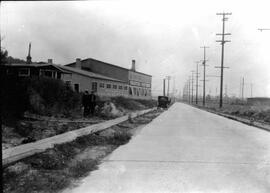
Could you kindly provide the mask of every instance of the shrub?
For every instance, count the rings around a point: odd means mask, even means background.
[[[46,78],[23,78],[3,76],[2,75],[1,80],[2,87],[1,88],[1,110],[6,113],[2,113],[2,118],[3,122],[9,125],[17,121],[13,121],[21,118],[24,112],[28,110],[35,113],[43,115],[50,115],[62,113],[66,116],[70,116],[72,111],[78,108],[80,104],[81,97],[79,93],[74,92],[71,87],[67,86],[63,81],[54,79]]]

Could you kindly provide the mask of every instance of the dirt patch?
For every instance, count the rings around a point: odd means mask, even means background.
[[[159,115],[162,111],[157,111],[151,112],[132,120],[132,122],[127,121],[112,127],[104,131],[89,135],[80,137],[73,141],[68,143],[57,145],[53,148],[46,151],[27,158],[5,168],[3,172],[3,192],[9,192],[14,193],[25,192],[29,193],[34,192],[48,192],[52,193],[61,191],[65,188],[76,185],[80,180],[82,178],[88,175],[92,171],[98,169],[98,166],[102,159],[108,155],[119,146],[127,143],[143,126],[151,121],[155,117]]]

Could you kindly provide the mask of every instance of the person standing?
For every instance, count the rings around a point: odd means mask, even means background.
[[[94,91],[92,91],[90,95],[90,114],[93,115],[94,115],[95,111],[96,103],[96,96]]]
[[[89,115],[90,111],[90,96],[87,90],[83,93],[82,100],[82,104],[84,108],[83,116],[85,117]]]

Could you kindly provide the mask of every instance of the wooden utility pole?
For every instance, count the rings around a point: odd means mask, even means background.
[[[189,104],[191,100],[189,99],[191,99],[190,95],[191,85],[190,87],[190,82],[191,80],[189,75],[188,84],[188,92]]]
[[[253,97],[253,89],[252,91],[253,87],[253,84],[251,83],[250,87],[251,85],[251,97]]]
[[[206,68],[205,70],[206,66],[206,48],[210,48],[209,47],[203,46],[204,47],[200,47],[204,49],[204,54],[203,65],[204,69],[203,76],[203,106],[205,106],[205,72]]]
[[[200,61],[197,61],[196,64],[196,104],[198,104],[198,79],[199,75],[198,70],[198,65]]]
[[[169,98],[169,89],[171,76],[167,76],[168,82],[167,95]]]
[[[165,94],[166,91],[165,88],[166,90],[166,79],[164,77],[163,82],[163,96],[166,96],[166,92]]]
[[[242,101],[244,101],[244,94],[245,80],[243,76],[242,83]]]
[[[225,68],[223,64],[224,64],[224,44],[227,42],[231,42],[227,40],[225,40],[225,35],[232,35],[229,33],[225,33],[225,20],[226,22],[228,18],[224,17],[227,15],[231,15],[233,13],[226,13],[222,12],[224,13],[217,13],[217,15],[222,15],[223,19],[222,17],[223,26],[222,28],[222,32],[221,34],[217,34],[215,35],[220,35],[222,36],[222,40],[217,40],[217,42],[221,42],[222,47],[221,56],[221,65],[220,67],[221,71],[220,84],[220,98],[219,107],[222,108],[223,102],[223,69]]]
[[[193,75],[194,71],[190,71],[192,72],[192,80],[191,78],[192,83],[192,87],[191,90],[192,88],[191,93],[192,93],[191,98],[191,103],[193,103],[193,95],[194,97],[193,93],[194,89],[193,87],[194,83],[194,79]]]

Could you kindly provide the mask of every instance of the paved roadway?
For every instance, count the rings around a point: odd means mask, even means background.
[[[75,188],[65,190],[64,193],[120,193],[124,192],[145,193],[151,192],[156,193],[176,192],[191,193],[270,193],[270,132],[253,127],[200,110],[181,103],[176,103],[167,111],[162,114],[149,124],[135,137],[127,144],[118,148],[100,165],[98,170],[94,171],[87,177]]]

